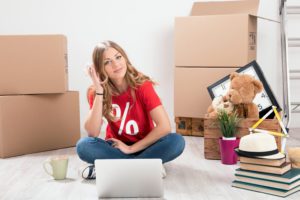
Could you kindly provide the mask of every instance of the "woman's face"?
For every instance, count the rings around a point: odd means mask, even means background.
[[[116,81],[124,78],[125,75],[127,70],[127,66],[125,58],[122,55],[122,54],[115,49],[111,47],[110,47],[104,51],[103,56],[103,63],[104,69],[108,75],[108,76],[111,80]]]

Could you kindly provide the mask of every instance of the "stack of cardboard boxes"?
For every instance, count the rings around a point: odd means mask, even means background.
[[[207,87],[234,71],[240,67],[245,65],[256,58],[257,12],[259,4],[259,0],[247,0],[243,1],[211,2],[198,2],[194,3],[190,16],[186,17],[177,17],[175,21],[175,82],[174,101],[177,132],[187,135],[194,135],[195,126],[199,134],[196,135],[203,135],[203,119],[212,100],[207,90]],[[194,129],[192,121],[198,120],[198,123],[194,123]]]
[[[79,94],[77,91],[68,91],[67,39],[61,35],[36,35],[16,36],[0,36],[0,157],[3,158],[25,154],[74,146],[80,137]]]

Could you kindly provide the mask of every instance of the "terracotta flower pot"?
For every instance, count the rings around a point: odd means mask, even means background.
[[[221,158],[221,162],[224,164],[230,165],[238,163],[237,162],[237,155],[234,150],[236,148],[240,145],[239,144],[240,139],[238,138],[228,139],[224,138],[219,138],[220,152]]]

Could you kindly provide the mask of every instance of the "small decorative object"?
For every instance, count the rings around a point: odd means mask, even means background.
[[[271,89],[266,80],[260,67],[256,61],[252,61],[252,62],[242,67],[235,72],[237,72],[241,74],[247,74],[262,82],[263,86],[263,90],[259,93],[258,93],[253,101],[257,106],[258,108],[260,117],[264,116],[269,110],[271,110],[273,105],[277,107],[278,112],[282,111]],[[219,96],[226,96],[229,90],[231,81],[230,82],[230,77],[229,75],[211,85],[207,88],[210,95],[212,99]],[[270,119],[274,118],[274,114],[267,117]]]
[[[223,164],[236,164],[237,162],[237,156],[234,150],[239,144],[239,139],[234,136],[237,134],[237,126],[239,122],[239,119],[236,113],[234,112],[230,114],[228,113],[224,110],[219,110],[217,116],[217,120],[222,133],[223,137],[219,138],[220,152],[221,156],[221,160]]]

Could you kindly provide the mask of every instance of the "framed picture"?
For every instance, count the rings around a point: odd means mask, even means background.
[[[261,81],[264,87],[263,91],[260,93],[258,93],[253,101],[253,102],[258,106],[260,118],[261,117],[265,114],[271,109],[273,105],[277,107],[278,111],[282,110],[277,101],[273,93],[266,80],[260,67],[256,61],[252,61],[252,62],[243,67],[239,68],[236,72],[243,74],[248,74]],[[213,99],[218,96],[223,96],[228,92],[230,85],[230,78],[229,80],[230,75],[229,75],[211,85],[207,87],[209,93],[212,99]],[[275,115],[271,115],[267,118],[273,118],[274,116]]]

